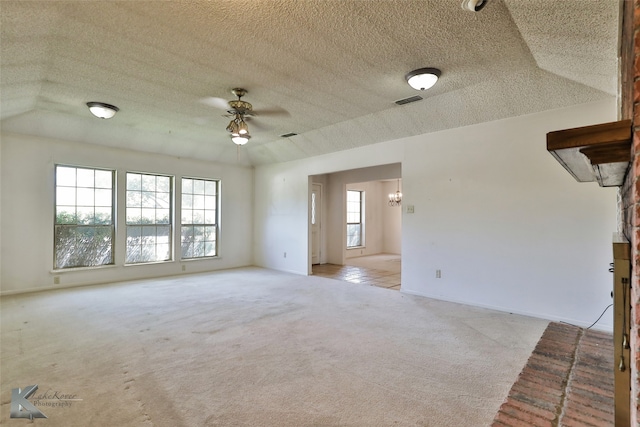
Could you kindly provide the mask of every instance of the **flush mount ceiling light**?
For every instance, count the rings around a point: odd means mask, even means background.
[[[87,102],[86,104],[92,114],[96,117],[103,119],[109,119],[113,117],[119,110],[119,108],[113,105],[108,104],[100,102]]]
[[[469,11],[473,12],[477,12],[483,9],[486,5],[488,1],[489,0],[463,0],[462,3],[462,8]]]
[[[409,72],[405,77],[408,84],[412,87],[417,90],[426,90],[432,87],[437,81],[441,74],[441,70],[434,68],[422,68]]]

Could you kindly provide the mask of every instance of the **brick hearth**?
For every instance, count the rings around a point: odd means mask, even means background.
[[[550,323],[537,345],[491,425],[497,427],[564,426],[597,427],[614,426],[613,375],[613,339],[611,334],[580,328],[562,323]]]

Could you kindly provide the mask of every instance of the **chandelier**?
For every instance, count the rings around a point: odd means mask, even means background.
[[[400,206],[401,204],[402,198],[402,194],[399,189],[399,180],[398,178],[397,185],[397,190],[395,193],[391,193],[388,195],[389,199],[388,204],[393,207]]]

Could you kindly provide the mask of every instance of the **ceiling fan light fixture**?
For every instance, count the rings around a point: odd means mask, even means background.
[[[248,127],[245,121],[241,118],[240,119],[238,123],[238,129],[237,133],[241,135],[248,134]]]
[[[109,119],[113,117],[119,110],[119,108],[113,105],[100,102],[87,102],[86,104],[90,111],[95,117],[103,119]]]
[[[248,133],[240,135],[241,134],[233,134],[231,135],[231,139],[233,143],[240,146],[243,145],[247,144],[250,138],[251,138],[249,134]]]
[[[406,74],[405,78],[408,84],[413,88],[417,90],[426,90],[434,86],[441,74],[441,70],[434,68],[422,68],[410,72]]]
[[[237,134],[239,133],[238,124],[235,119],[231,121],[227,127],[226,130],[232,134]]]

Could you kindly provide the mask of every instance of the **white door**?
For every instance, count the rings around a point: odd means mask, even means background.
[[[312,264],[319,264],[321,256],[321,211],[322,189],[321,184],[312,183],[311,203],[310,210],[311,211],[310,220],[312,244]]]

